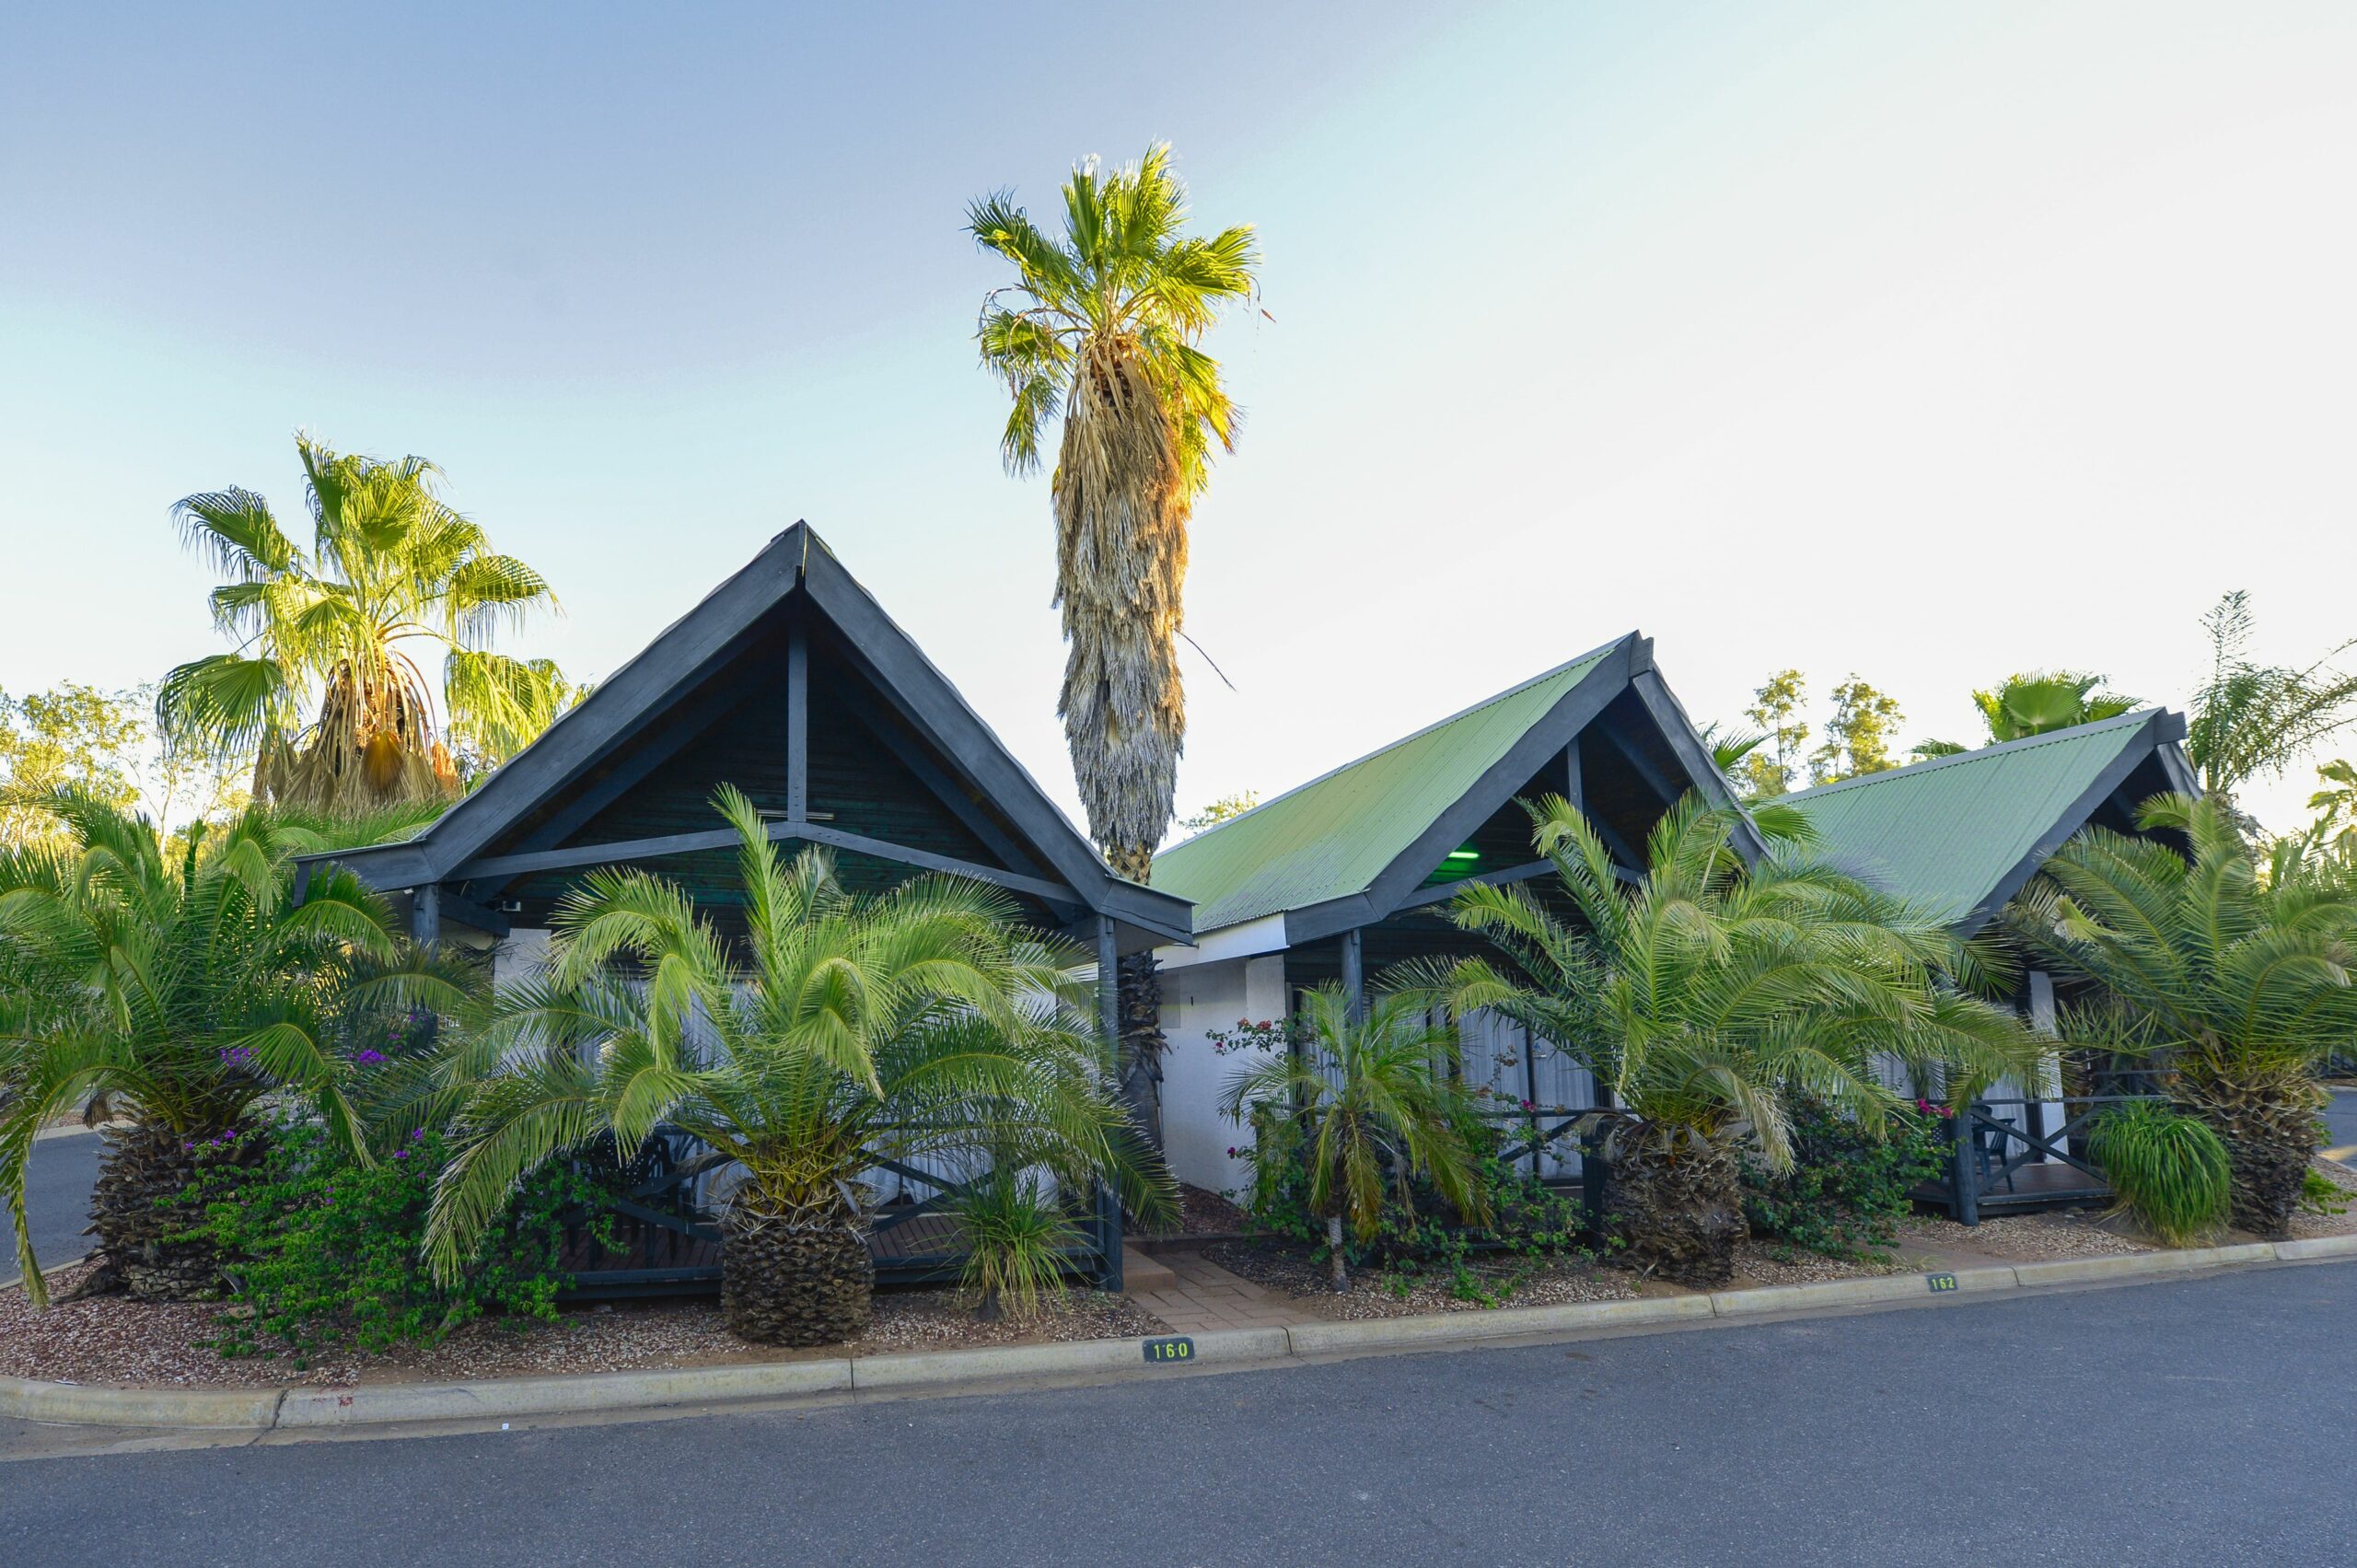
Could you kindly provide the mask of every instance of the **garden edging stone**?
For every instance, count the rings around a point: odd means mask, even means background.
[[[887,1389],[950,1388],[1021,1377],[1145,1372],[1140,1339],[1128,1339],[726,1366],[425,1384],[251,1390],[120,1388],[0,1376],[0,1417],[52,1423],[214,1431],[304,1429],[615,1411]],[[1192,1335],[1190,1365],[1235,1368],[1297,1358],[1394,1353],[1416,1348],[1711,1319],[1738,1320],[1775,1313],[1910,1301],[1943,1302],[2012,1289],[2157,1278],[2240,1266],[2357,1259],[2357,1234],[2285,1241],[1966,1269],[1941,1277],[1917,1273],[1715,1293],[1211,1331]]]

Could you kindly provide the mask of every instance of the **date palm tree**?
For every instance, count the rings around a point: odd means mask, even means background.
[[[1435,1066],[1457,1048],[1453,1031],[1432,1026],[1426,1001],[1408,993],[1378,993],[1359,1016],[1339,984],[1305,993],[1295,1024],[1301,1050],[1274,1053],[1235,1073],[1221,1091],[1221,1113],[1240,1124],[1272,1111],[1303,1130],[1307,1208],[1326,1223],[1331,1284],[1337,1292],[1348,1289],[1345,1233],[1364,1244],[1377,1234],[1387,1193],[1404,1208],[1411,1204],[1411,1181],[1421,1176],[1469,1224],[1487,1221],[1487,1199],[1478,1178],[1478,1156],[1473,1145],[1474,1107],[1460,1087]]]
[[[1953,1094],[2034,1062],[2037,1043],[2010,1014],[1965,992],[1982,979],[1976,959],[1938,922],[1784,843],[1747,869],[1730,847],[1734,819],[1688,796],[1649,835],[1646,877],[1624,891],[1612,856],[1579,810],[1555,796],[1528,805],[1537,850],[1554,865],[1559,903],[1537,897],[1527,885],[1467,885],[1449,907],[1456,924],[1490,941],[1498,956],[1421,967],[1417,982],[1461,1014],[1486,1007],[1528,1028],[1590,1070],[1612,1104],[1633,1115],[1609,1136],[1610,1211],[1619,1215],[1632,1257],[1674,1280],[1703,1285],[1725,1283],[1746,1229],[1738,1181],[1738,1150],[1747,1143],[1771,1170],[1791,1167],[1793,1097],[1826,1102],[1874,1131],[1898,1101],[1873,1071],[1877,1054],[1943,1068]]]
[[[335,452],[306,435],[297,436],[314,534],[308,552],[285,534],[262,496],[237,487],[187,497],[174,508],[187,540],[228,578],[209,596],[215,623],[238,646],[176,667],[160,684],[158,725],[170,738],[223,753],[255,752],[254,797],[262,801],[352,814],[405,801],[450,798],[460,787],[460,766],[493,766],[536,738],[575,694],[553,663],[500,655],[490,645],[531,611],[556,608],[545,581],[520,560],[495,552],[482,528],[439,500],[435,466],[412,456],[395,462]],[[437,649],[441,669],[431,675],[412,648]],[[447,727],[436,722],[436,689]]]
[[[2061,848],[2008,909],[2007,923],[2023,943],[2061,968],[2097,982],[2109,1004],[2074,1013],[2065,1028],[2090,1045],[2155,1051],[2174,1072],[2174,1097],[2224,1141],[2231,1164],[2233,1223],[2265,1237],[2282,1237],[2300,1196],[2324,1097],[2312,1078],[2316,1065],[2357,1036],[2357,884],[2305,862],[2316,846],[2281,843],[2270,876],[2262,877],[2228,802],[2219,796],[2159,796],[2140,807],[2140,826],[2174,836],[2185,848],[2089,827]]]
[[[465,990],[459,975],[399,940],[386,904],[347,873],[316,873],[298,908],[291,900],[290,855],[336,844],[256,809],[223,826],[192,825],[180,854],[168,854],[148,820],[72,788],[41,799],[64,830],[40,843],[0,850],[0,1200],[17,1227],[18,1259],[34,1301],[46,1301],[23,1210],[26,1172],[39,1131],[60,1115],[79,1111],[93,1123],[113,1120],[92,1207],[104,1280],[145,1298],[174,1298],[211,1289],[219,1263],[209,1244],[175,1235],[190,1219],[179,1198],[207,1167],[250,1164],[261,1155],[255,1109],[264,1096],[293,1095],[311,1102],[335,1137],[359,1150],[363,1138],[353,1098],[368,1063],[356,1059],[384,1016],[457,1006]]]
[[[873,1286],[866,1176],[882,1158],[1002,1163],[1054,1175],[1070,1193],[1110,1179],[1138,1212],[1167,1215],[1174,1190],[1109,1095],[1086,997],[1063,949],[1028,934],[1000,890],[956,878],[923,877],[878,898],[853,896],[818,849],[783,865],[759,812],[740,792],[724,785],[716,804],[736,830],[749,935],[737,953],[678,887],[637,870],[596,871],[560,904],[549,972],[503,992],[489,1020],[450,1051],[444,1074],[470,1090],[428,1225],[428,1252],[437,1271],[456,1272],[525,1176],[545,1162],[607,1134],[621,1151],[638,1150],[658,1127],[675,1127],[702,1140],[725,1175],[724,1311],[732,1331],[753,1342],[819,1345],[855,1336],[866,1323]]]

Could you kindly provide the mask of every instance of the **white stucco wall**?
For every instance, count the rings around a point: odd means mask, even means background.
[[[1163,1060],[1162,1114],[1166,1155],[1178,1180],[1216,1192],[1239,1195],[1249,1179],[1249,1166],[1225,1152],[1247,1140],[1247,1132],[1219,1114],[1216,1102],[1227,1080],[1242,1063],[1242,1058],[1215,1055],[1206,1034],[1213,1028],[1230,1028],[1240,1019],[1274,1019],[1285,1011],[1283,956],[1270,955],[1193,962],[1164,971],[1161,1022],[1167,1045]]]
[[[546,964],[549,957],[551,932],[539,928],[516,928],[495,944],[493,952],[493,983],[497,986],[505,986],[530,977]]]

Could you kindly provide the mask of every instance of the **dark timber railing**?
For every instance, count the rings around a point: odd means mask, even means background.
[[[573,1278],[564,1298],[581,1300],[717,1293],[721,1286],[725,1236],[711,1189],[730,1162],[681,1131],[659,1130],[622,1171],[610,1175],[613,1191],[567,1216],[563,1263]],[[869,1240],[878,1283],[902,1285],[957,1280],[967,1260],[949,1206],[968,1184],[881,1156],[872,1167],[934,1190],[929,1197],[889,1202],[871,1213]],[[1101,1186],[1072,1202],[1080,1240],[1064,1253],[1066,1272],[1109,1291],[1121,1289],[1121,1219],[1117,1201]]]
[[[1961,1225],[1977,1225],[1984,1213],[2080,1205],[2110,1200],[2114,1189],[2087,1152],[2087,1134],[2095,1121],[2118,1105],[2162,1098],[2153,1086],[2160,1070],[2108,1070],[2096,1081],[2096,1092],[2072,1094],[2066,1091],[2042,1098],[2003,1097],[1977,1098],[1949,1121],[1949,1165],[1944,1180],[1922,1195],[1941,1205]],[[2051,1132],[2045,1126],[2049,1109],[2059,1105],[2064,1119]],[[2019,1118],[2001,1114],[2011,1107]]]

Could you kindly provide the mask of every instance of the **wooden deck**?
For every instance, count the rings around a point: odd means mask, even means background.
[[[2113,1196],[2110,1187],[2099,1179],[2065,1163],[2042,1163],[2022,1167],[1979,1193],[1979,1209],[1983,1215],[2077,1206],[2107,1201]],[[1910,1195],[1920,1204],[1954,1213],[1956,1197],[1948,1181],[1921,1183]]]

